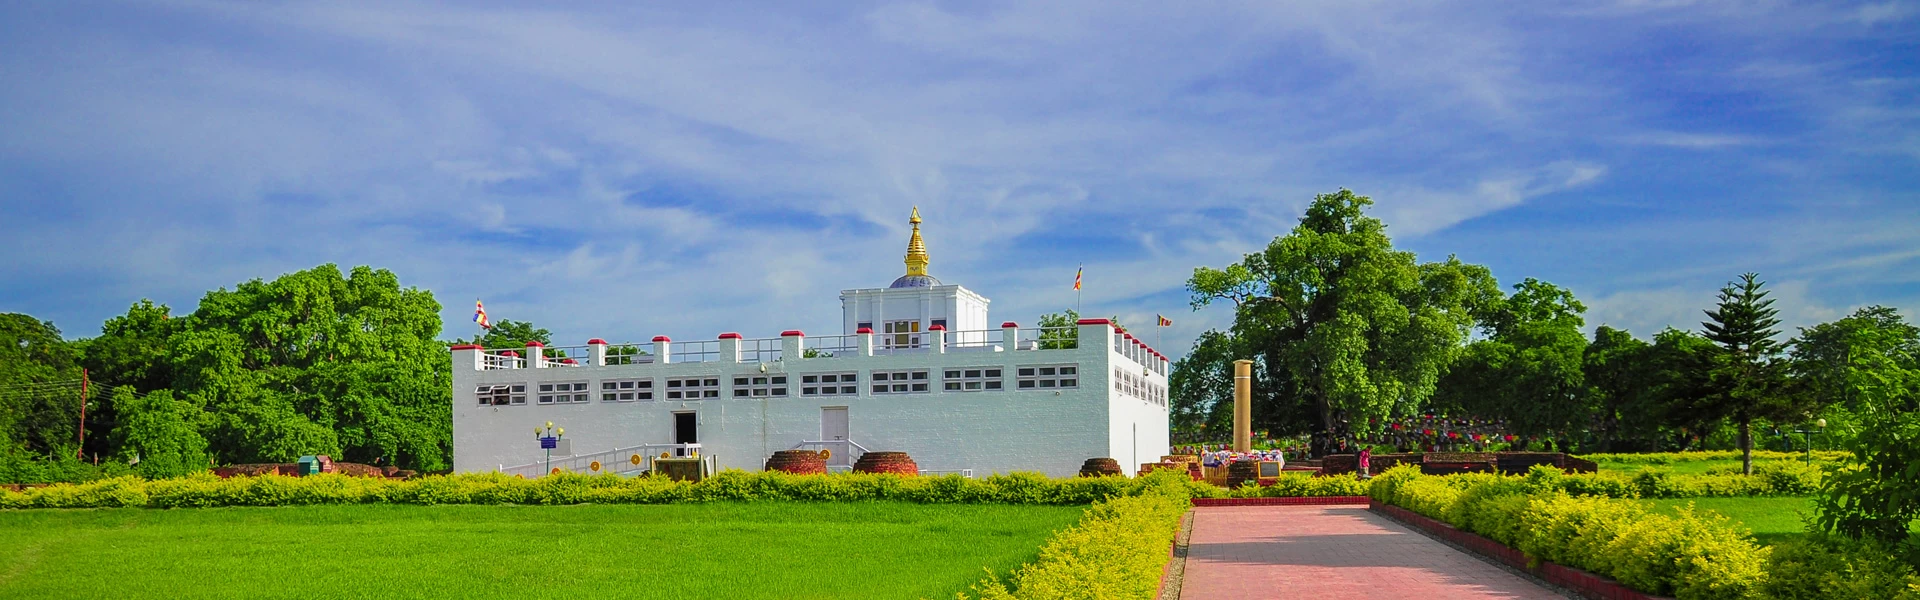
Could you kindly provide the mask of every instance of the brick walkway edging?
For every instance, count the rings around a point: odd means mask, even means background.
[[[1310,506],[1333,505],[1369,505],[1370,499],[1365,496],[1325,496],[1321,497],[1271,497],[1249,498],[1193,498],[1190,503],[1195,507],[1248,506]]]
[[[1369,502],[1369,510],[1424,531],[1452,544],[1540,578],[1551,584],[1567,589],[1594,600],[1671,600],[1631,589],[1619,583],[1592,573],[1546,561],[1539,561],[1532,565],[1524,553],[1477,534],[1461,530],[1445,523],[1394,505],[1384,504],[1374,500]]]

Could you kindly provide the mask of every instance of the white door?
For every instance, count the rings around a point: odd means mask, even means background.
[[[848,412],[846,407],[822,407],[821,440],[831,441],[836,440],[847,440],[849,436],[849,429]],[[851,465],[852,448],[850,444],[830,444],[826,446],[833,451],[828,464],[844,466]]]

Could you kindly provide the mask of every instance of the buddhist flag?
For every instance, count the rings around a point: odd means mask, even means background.
[[[483,328],[490,329],[491,327],[488,317],[480,300],[476,300],[475,313],[473,317],[473,321]]]
[[[1082,264],[1076,272],[1075,280],[1072,288],[1077,291],[1081,290],[1082,284],[1082,276],[1084,271],[1084,267]]]
[[[1157,320],[1157,325],[1160,327],[1168,327],[1172,325],[1172,321],[1164,316],[1156,314]]]

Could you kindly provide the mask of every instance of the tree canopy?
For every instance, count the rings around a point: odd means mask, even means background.
[[[1394,249],[1381,221],[1364,213],[1373,201],[1345,190],[1317,196],[1291,233],[1273,240],[1265,250],[1223,268],[1198,267],[1187,283],[1195,309],[1225,299],[1236,307],[1232,333],[1268,366],[1271,382],[1286,381],[1285,387],[1311,405],[1318,419],[1313,427],[1323,445],[1350,431],[1371,431],[1392,414],[1413,412],[1426,403],[1480,310],[1498,299],[1499,291],[1488,269],[1451,258],[1443,262],[1417,263],[1412,253]]]

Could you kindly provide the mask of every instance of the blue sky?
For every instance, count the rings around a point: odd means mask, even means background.
[[[1074,304],[1073,268],[1086,263],[1085,311],[1145,326],[1157,312],[1175,320],[1161,348],[1177,357],[1198,332],[1231,322],[1226,308],[1190,312],[1182,283],[1196,265],[1224,266],[1288,230],[1313,194],[1347,187],[1374,198],[1397,244],[1433,261],[1451,254],[1489,266],[1506,285],[1531,276],[1569,287],[1591,307],[1587,319],[1648,335],[1667,324],[1694,329],[1719,285],[1747,270],[1771,282],[1788,326],[1827,321],[1868,303],[1920,310],[1920,3],[1913,3],[1643,2],[1036,3],[770,4],[522,5],[14,2],[0,9],[0,234],[13,243],[0,265],[0,310],[35,314],[81,337],[144,296],[189,311],[206,290],[331,262],[383,266],[441,299],[448,337],[469,334],[469,303],[481,297],[494,317],[534,321],[562,341],[708,338],[725,330],[770,337],[785,329],[838,333],[838,289],[883,286],[901,272],[909,207],[920,206],[934,275],[991,297],[993,318],[1023,322]]]

